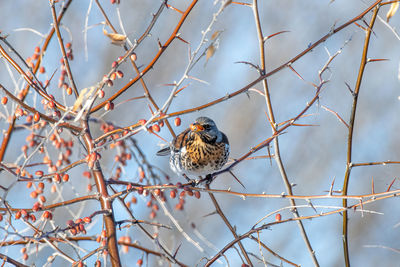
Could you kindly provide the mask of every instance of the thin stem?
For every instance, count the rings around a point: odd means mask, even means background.
[[[235,238],[238,238],[238,236],[235,230],[232,226],[229,221],[224,214],[219,204],[214,196],[210,191],[209,193],[208,193],[215,207],[217,212],[224,222],[231,232]],[[242,253],[244,256],[247,262],[250,266],[254,266],[253,265],[242,243],[239,240],[238,244]],[[209,185],[206,185],[206,189],[210,189]]]
[[[58,123],[59,121],[40,112],[39,112],[34,108],[28,105],[24,102],[15,96],[1,84],[0,83],[0,87],[6,94],[6,95],[16,102],[25,109],[27,110],[33,114],[38,113],[41,119],[42,119],[51,123]],[[83,128],[76,126],[69,123],[59,123],[58,126],[61,127],[70,129],[77,132],[80,132]]]
[[[162,45],[157,53],[152,60],[143,70],[143,71],[129,82],[126,85],[113,95],[103,102],[94,107],[90,110],[91,113],[97,111],[103,107],[108,102],[112,101],[127,90],[134,84],[142,77],[151,69],[172,42],[178,35],[178,33],[184,22],[198,1],[199,0],[193,0],[184,13],[181,18],[174,30],[171,34],[169,39]]]
[[[255,20],[259,45],[260,57],[260,66],[262,74],[266,73],[265,72],[265,58],[264,37],[262,31],[259,14],[258,5],[258,0],[253,0],[253,12]],[[276,136],[273,140],[275,154],[274,158],[278,167],[280,173],[287,192],[289,195],[293,195],[292,188],[290,183],[281,157],[278,136]],[[271,100],[268,85],[266,77],[262,82],[264,90],[265,99],[271,126],[272,134],[276,134],[277,128]],[[316,258],[315,253],[312,247],[302,222],[301,220],[296,220],[297,224],[299,228],[300,232],[308,251],[315,266],[320,266]],[[293,208],[292,211],[294,217],[296,218],[300,217],[299,213],[295,207],[296,203],[294,199],[288,200]]]
[[[49,0],[50,2],[51,9],[53,20],[54,27],[56,32],[62,54],[65,67],[72,88],[76,98],[78,98],[79,94],[74,80],[72,74],[72,72],[70,68],[68,57],[67,57],[62,37],[60,32],[55,9],[54,0]]]
[[[100,164],[98,160],[96,160],[92,172],[96,185],[98,191],[100,195],[99,197],[102,210],[108,211],[108,213],[103,215],[103,218],[106,229],[107,244],[107,248],[110,256],[111,263],[113,267],[120,267],[121,265],[117,241],[116,232],[116,228],[112,203],[113,200],[109,197],[107,186]],[[82,121],[82,127],[87,130],[82,137],[87,151],[89,155],[93,153],[95,147],[94,146],[93,140],[89,130],[89,126],[87,121]]]
[[[8,127],[7,131],[3,136],[3,140],[0,149],[0,161],[3,161],[10,139],[12,135],[16,120],[16,118],[15,114],[14,114],[11,122]],[[46,38],[42,47],[41,51],[41,55],[38,60],[33,70],[34,75],[38,70],[41,63],[43,54],[44,52],[47,48],[52,37],[53,37],[55,31],[53,26]],[[63,8],[58,16],[58,23],[60,22],[71,3],[72,1],[73,0],[68,0],[65,4]],[[29,91],[30,85],[28,84],[22,92],[23,92],[23,98],[20,100],[23,101],[27,95]]]
[[[143,78],[141,76],[140,81],[145,92],[145,95],[157,111],[161,110],[150,93],[146,84]],[[168,129],[173,137],[174,139],[176,136],[176,135],[174,131],[171,126],[171,125],[167,119],[165,119],[165,124],[166,124]],[[140,76],[140,71],[137,66],[135,62],[136,61],[131,60],[132,65],[134,68],[138,76],[139,74]]]
[[[21,267],[28,267],[28,266],[21,263],[8,256],[4,254],[0,253],[0,259],[4,260],[3,261],[3,264],[7,262],[14,265],[14,266]]]
[[[360,64],[359,71],[353,95],[353,100],[350,118],[349,122],[347,144],[347,154],[346,169],[345,173],[343,186],[342,191],[342,195],[347,195],[352,165],[352,157],[353,139],[354,127],[356,112],[358,101],[358,97],[365,68],[367,61],[367,57],[371,34],[380,6],[378,5],[374,10],[368,27],[366,30],[366,34],[364,43],[362,56]],[[348,214],[346,209],[343,213],[342,233],[343,235],[343,246],[344,258],[346,267],[350,266],[349,252],[348,239]],[[347,199],[343,199],[343,207],[347,207]]]

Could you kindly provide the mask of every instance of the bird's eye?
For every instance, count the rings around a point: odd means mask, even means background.
[[[204,124],[206,125],[203,125],[203,128],[206,130],[210,130],[211,128],[212,127],[208,124]]]

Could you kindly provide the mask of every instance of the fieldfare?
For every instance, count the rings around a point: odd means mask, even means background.
[[[175,137],[169,146],[158,151],[156,155],[161,156],[170,155],[170,168],[176,173],[185,176],[188,180],[188,176],[199,176],[208,175],[220,169],[224,166],[228,159],[230,148],[228,140],[226,136],[223,132],[219,131],[214,121],[207,117],[198,117],[190,127]]]

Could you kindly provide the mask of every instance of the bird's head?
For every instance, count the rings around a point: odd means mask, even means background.
[[[196,119],[194,123],[190,125],[190,131],[196,134],[199,134],[201,138],[206,140],[215,142],[216,140],[218,141],[222,138],[221,133],[218,129],[214,121],[207,117],[200,117]]]

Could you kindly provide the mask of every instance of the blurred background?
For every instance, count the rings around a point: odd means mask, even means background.
[[[288,67],[268,78],[273,106],[277,122],[283,122],[297,115],[315,95],[315,89],[310,83],[319,84],[318,73],[331,55],[341,50],[322,77],[330,81],[323,88],[319,99],[298,123],[314,126],[291,127],[279,138],[283,163],[296,195],[326,195],[334,179],[333,191],[342,189],[346,164],[348,128],[323,106],[336,112],[348,123],[353,98],[345,83],[354,89],[359,68],[365,34],[363,29],[354,24],[337,33],[292,65],[303,81]],[[356,116],[353,149],[353,163],[399,160],[400,107],[399,96],[400,38],[393,30],[400,26],[400,17],[397,13],[387,25],[386,16],[389,6],[381,7],[372,35],[368,57],[389,60],[367,64],[360,92]],[[204,57],[195,65],[181,87],[188,86],[173,99],[169,113],[199,106],[242,88],[260,76],[257,70],[244,62],[260,65],[256,27],[251,7],[234,3],[227,6],[218,17],[200,50],[202,54],[210,43],[212,33],[220,31],[216,52],[208,60]],[[274,69],[292,58],[333,29],[358,15],[375,1],[298,1],[280,0],[276,1],[259,1],[261,24],[265,37],[281,31],[288,31],[265,41],[267,71]],[[173,230],[144,226],[151,232],[158,232],[160,242],[173,252],[180,246],[177,259],[190,266],[201,266],[234,238],[219,216],[212,213],[215,209],[207,194],[203,193],[200,199],[188,198],[183,211],[173,209],[178,200],[168,198],[166,206],[182,228],[198,245],[188,242],[160,207],[155,221],[172,226]],[[79,90],[95,85],[110,71],[112,62],[125,53],[121,46],[111,44],[109,38],[103,34],[104,18],[94,1],[73,1],[60,26],[64,42],[71,42],[74,56],[70,67]],[[363,206],[369,212],[349,211],[349,237],[350,259],[353,266],[394,266],[400,257],[399,223],[400,215],[396,197]],[[183,125],[173,128],[177,134],[200,116],[210,116],[230,139],[232,159],[238,158],[272,135],[264,97],[253,90],[210,107],[180,116]],[[144,79],[155,102],[162,106],[170,95],[173,83],[180,80],[185,73],[190,54],[199,46],[202,36],[222,4],[218,1],[198,1],[180,30],[180,37],[186,41],[174,40]],[[23,58],[31,57],[35,47],[41,45],[52,24],[51,10],[47,1],[1,1],[0,18],[0,32]],[[274,159],[263,158],[243,161],[232,170],[244,185],[245,189],[228,174],[220,175],[212,184],[212,188],[252,193],[279,194],[286,191]],[[336,214],[302,222],[321,266],[343,266],[342,229],[342,215]],[[239,235],[249,231],[257,221],[273,211],[290,206],[287,199],[240,198],[225,194],[215,194],[223,211]],[[162,2],[155,1],[122,0],[118,6],[106,1],[100,1],[112,24],[133,43],[143,34]],[[303,266],[313,266],[296,222],[276,225],[260,233],[260,239],[281,256]],[[147,99],[128,100],[143,95],[143,87],[137,82],[115,101],[115,110],[109,113],[101,109],[93,115],[122,127],[128,126],[151,117]],[[370,194],[372,178],[375,192],[385,192],[394,178],[392,189],[399,189],[399,166],[393,163],[383,166],[354,167],[350,175],[349,195]],[[170,36],[181,16],[180,12],[165,8],[150,33],[135,51],[139,68],[147,66],[159,49],[158,42],[164,43]],[[134,137],[149,163],[160,168],[160,183],[184,181],[169,169],[168,158],[154,156],[165,142],[148,132],[141,131]],[[42,80],[48,79],[55,73],[48,90],[62,103],[72,106],[75,100],[57,87],[61,55],[57,39],[53,38],[43,60],[46,72],[37,76]],[[71,182],[59,187],[58,195],[47,196],[50,203],[85,195],[90,181],[81,176],[86,167],[80,166],[70,171]],[[65,225],[66,220],[88,215],[100,208],[95,201],[68,206],[54,211],[55,224]],[[14,93],[23,88],[24,81],[5,59],[0,58],[0,83]],[[342,205],[340,200],[312,200],[315,210],[305,201],[297,201],[302,216],[333,210]],[[20,130],[13,135],[4,162],[22,164],[21,140],[25,140],[30,131]],[[6,199],[13,208],[31,207],[29,191],[22,182],[9,191]],[[119,235],[128,235],[142,246],[157,250],[157,245],[151,241],[136,226],[120,230]],[[114,87],[105,88],[107,98],[137,75],[128,62],[119,67],[125,77],[114,81]],[[41,266],[54,251],[48,245],[36,250],[32,248],[32,252],[26,263]],[[132,208],[137,219],[149,220],[148,197],[132,193],[139,201]],[[117,166],[114,160],[115,150],[102,151],[102,166],[110,177]],[[123,169],[121,180],[138,182],[138,164],[131,160]],[[254,265],[263,266],[257,242],[245,238],[242,245],[260,259],[252,258]],[[121,254],[124,266],[131,266],[144,254],[132,248],[127,254]],[[0,252],[21,260],[20,246],[0,247]],[[8,128],[6,118],[13,111],[14,103],[1,108],[3,115],[0,121],[2,131]],[[225,254],[231,266],[239,266],[241,261],[235,248]],[[88,228],[88,235],[98,234],[103,224],[98,215],[95,222]],[[115,200],[116,220],[126,219],[126,210]],[[185,10],[191,1],[178,0],[167,3],[180,10]],[[16,179],[3,172],[0,176],[2,186],[10,186]],[[0,235],[2,240],[18,239],[17,235],[8,235],[3,220]],[[280,260],[263,249],[263,255],[268,262],[280,265]],[[32,89],[26,102],[37,106],[40,99]],[[164,265],[158,257],[148,256],[147,266]],[[98,246],[90,242],[82,242],[78,245],[87,252]],[[169,142],[173,137],[164,126],[159,134]],[[85,251],[76,251],[61,244],[65,253],[85,255]],[[85,156],[77,143],[73,156],[76,160]],[[70,266],[63,258],[55,258],[54,266]],[[288,208],[279,212],[284,220],[293,216]],[[93,136],[101,135],[99,124],[92,124]],[[27,225],[16,221],[14,227],[23,232]],[[265,148],[252,156],[267,156],[269,151]],[[227,266],[226,260],[222,256],[215,266]],[[85,262],[90,266],[96,260],[94,256]],[[270,216],[264,222],[272,222],[276,217]],[[263,91],[262,84],[257,84],[254,88]],[[167,173],[171,180],[167,181],[162,173]],[[32,157],[32,163],[43,157]],[[362,27],[367,27],[363,21],[358,21]],[[364,17],[368,24],[370,13]],[[74,137],[65,133],[66,139]],[[350,200],[349,205],[358,203]]]

